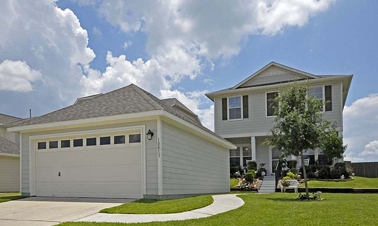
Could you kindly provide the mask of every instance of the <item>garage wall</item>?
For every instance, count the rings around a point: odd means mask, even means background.
[[[162,150],[163,180],[163,195],[178,195],[191,194],[220,193],[229,192],[229,150],[214,144],[165,122],[162,122]]]
[[[19,157],[0,156],[0,192],[12,192],[19,191],[20,187],[20,174]]]
[[[88,127],[84,130],[82,128],[59,130],[55,130],[46,132],[42,132],[26,133],[22,134],[22,154],[22,194],[28,196],[30,195],[30,177],[29,164],[30,160],[29,155],[29,137],[32,136],[53,134],[60,133],[64,133],[95,130],[104,129],[133,126],[145,125],[147,131],[149,129],[156,132],[157,124],[156,120],[152,120],[150,121],[130,123],[118,123],[115,125],[98,126],[94,127]],[[146,191],[148,195],[158,195],[157,168],[157,153],[156,136],[154,136],[152,140],[146,140]]]

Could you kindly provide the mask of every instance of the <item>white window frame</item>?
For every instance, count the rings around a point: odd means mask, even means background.
[[[227,98],[227,117],[228,121],[232,121],[243,120],[243,99],[241,95],[237,96],[233,96]],[[230,98],[235,98],[238,97],[240,99],[240,103],[241,107],[240,105],[241,113],[240,118],[230,119],[230,103]],[[232,109],[237,109],[235,108],[231,108]]]

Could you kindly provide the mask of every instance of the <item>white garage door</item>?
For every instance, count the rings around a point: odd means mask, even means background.
[[[48,139],[36,142],[36,196],[42,196],[71,197],[92,197],[115,198],[142,198],[141,177],[141,143],[140,134],[133,134],[78,137],[57,139]]]

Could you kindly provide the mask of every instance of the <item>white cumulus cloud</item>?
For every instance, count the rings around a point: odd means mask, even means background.
[[[378,136],[378,94],[373,94],[366,97],[359,99],[354,102],[349,106],[345,106],[343,114],[344,120],[344,143],[348,145],[348,147],[345,153],[347,160],[358,161],[374,161],[378,160],[377,151],[376,147]]]
[[[28,92],[33,90],[33,85],[32,83],[42,78],[42,74],[40,72],[32,69],[25,63],[27,62],[4,60],[0,65],[0,90],[4,90],[24,92]]]

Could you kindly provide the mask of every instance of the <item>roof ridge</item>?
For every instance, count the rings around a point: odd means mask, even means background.
[[[152,106],[157,110],[162,110],[164,109],[159,102],[155,100],[151,97],[149,96],[153,94],[151,94],[139,87],[132,83],[132,84],[128,85],[135,91],[143,98]]]

